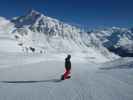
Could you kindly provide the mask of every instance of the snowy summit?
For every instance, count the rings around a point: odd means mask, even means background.
[[[13,18],[10,23],[11,23],[15,26],[12,29],[12,31],[9,31],[12,36],[15,40],[17,42],[18,46],[22,48],[21,52],[28,52],[45,53],[68,53],[80,55],[84,56],[86,58],[92,58],[92,62],[96,60],[101,62],[106,61],[112,60],[117,58],[119,57],[110,52],[103,46],[102,47],[102,43],[99,43],[98,39],[94,36],[92,34],[91,38],[86,32],[82,33],[80,29],[76,27],[65,23],[56,19],[46,16],[41,13],[34,10],[30,10],[26,15],[18,17]],[[18,51],[20,52],[20,48]]]

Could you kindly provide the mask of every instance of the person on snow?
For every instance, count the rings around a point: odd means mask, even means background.
[[[70,75],[71,67],[71,63],[70,58],[71,60],[71,55],[68,55],[65,59],[65,70],[64,74],[63,74],[61,79],[63,80],[66,79],[70,78],[69,73]]]

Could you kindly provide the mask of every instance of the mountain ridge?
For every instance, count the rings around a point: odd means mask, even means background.
[[[100,41],[103,45],[105,47],[110,50],[110,51],[115,53],[123,57],[129,57],[127,56],[133,57],[133,32],[131,27],[131,29],[125,28],[113,27],[111,28],[110,28],[99,30],[89,32],[89,34],[93,34],[94,35],[98,38],[99,38]]]
[[[118,58],[118,56],[110,52],[104,47],[102,45],[99,41],[99,39],[95,36],[94,35],[90,36],[85,32],[82,32],[81,29],[80,29],[76,27],[65,23],[56,19],[46,16],[41,13],[34,10],[30,11],[30,12],[23,16],[17,17],[11,20],[11,23],[15,24],[13,29],[14,29],[11,33],[11,34],[18,43],[19,46],[23,48],[21,49],[25,52],[31,52],[50,53],[71,53],[69,54],[76,53],[82,53],[82,54],[91,58],[97,59],[98,57],[99,61],[101,58],[105,60],[109,60]]]

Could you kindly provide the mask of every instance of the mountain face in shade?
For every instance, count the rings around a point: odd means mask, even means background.
[[[123,28],[115,27],[111,27],[113,28],[109,28],[101,30],[95,30],[92,32],[89,33],[94,35],[100,40],[104,47],[108,48],[111,51],[119,55],[124,57],[129,56],[131,56],[132,58],[133,54],[133,29],[131,28],[132,29]]]

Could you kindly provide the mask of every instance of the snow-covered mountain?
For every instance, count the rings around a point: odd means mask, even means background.
[[[41,13],[34,10],[29,11],[26,15],[18,17],[16,17],[11,20],[11,25],[12,23],[14,27],[11,29],[14,29],[10,32],[11,34],[17,42],[18,46],[22,48],[23,51],[27,52],[31,52],[50,53],[69,53],[73,54],[74,53],[78,55],[82,55],[87,58],[90,58],[94,60],[98,59],[99,61],[101,60],[106,61],[111,59],[118,58],[118,56],[117,56],[112,53],[111,53],[104,47],[102,45],[99,41],[99,39],[94,36],[95,35],[89,36],[84,32],[83,34],[80,29],[76,27],[63,22],[53,18],[46,16]]]
[[[133,56],[133,33],[132,29],[123,28],[115,27],[111,27],[113,28],[108,28],[100,30],[94,30],[90,32],[88,32],[88,35],[92,35],[92,34],[96,36],[100,41],[103,45],[104,46],[115,53],[120,55],[121,56]]]
[[[16,24],[14,25],[18,28],[12,33],[16,35],[20,35],[22,36],[18,36],[20,40],[24,40],[19,42],[23,42],[23,45],[33,45],[39,48],[47,49],[45,50],[47,51],[54,50],[54,52],[56,48],[58,52],[59,51],[71,51],[73,49],[78,49],[79,51],[79,46],[84,46],[81,40],[79,32],[81,31],[75,27],[73,27],[67,24],[65,24],[62,22],[61,22],[58,20],[45,16],[42,14],[36,11],[31,10],[28,14],[24,15],[26,16],[16,18],[11,21],[14,23]],[[27,36],[29,40],[26,39]]]

